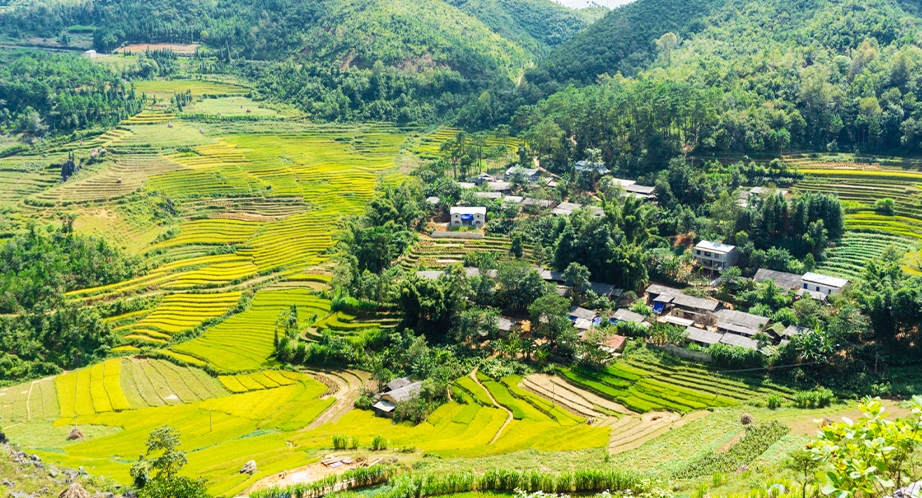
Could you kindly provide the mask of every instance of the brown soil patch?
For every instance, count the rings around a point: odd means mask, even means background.
[[[743,438],[745,434],[745,431],[741,431],[720,447],[714,452],[719,453],[724,453],[727,451]]]

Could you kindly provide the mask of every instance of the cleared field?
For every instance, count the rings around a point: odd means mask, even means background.
[[[114,51],[116,53],[142,53],[148,51],[169,50],[175,53],[187,55],[194,54],[199,45],[197,44],[163,43],[138,43],[125,46]]]
[[[321,318],[327,315],[330,309],[330,302],[314,295],[306,289],[292,289],[290,290],[270,290],[257,293],[249,309],[230,318],[208,330],[200,337],[172,347],[174,351],[192,356],[208,363],[218,370],[229,371],[258,369],[272,366],[273,362],[275,324],[280,312],[287,312],[291,305],[297,306],[300,320],[306,325],[306,321],[316,316]]]
[[[279,116],[279,112],[273,109],[261,107],[260,104],[246,97],[239,96],[237,97],[207,98],[187,106],[183,110],[183,114],[199,114],[221,116],[251,116],[260,117]]]
[[[181,367],[164,360],[131,358],[123,360],[123,374],[120,380],[122,389],[132,408],[142,408],[189,403],[229,394],[219,381],[198,368]]]
[[[54,420],[60,416],[55,381],[52,377],[0,389],[0,427],[8,426],[12,424],[40,420]]]

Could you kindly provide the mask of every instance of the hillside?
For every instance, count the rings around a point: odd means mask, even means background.
[[[667,32],[673,32],[681,36],[687,36],[701,30],[704,26],[703,19],[722,4],[724,0],[639,0],[614,9],[593,25],[556,49],[527,75],[529,82],[542,86],[563,86],[570,82],[585,84],[593,82],[597,75],[605,73],[612,75],[618,72],[628,75],[634,74],[656,56],[655,41]]]
[[[539,59],[603,16],[607,12],[604,8],[594,7],[577,10],[570,9],[550,0],[448,0],[449,4],[480,20],[499,35],[520,45]]]
[[[520,116],[519,122],[536,131],[537,123],[551,120],[574,131],[580,148],[599,146],[615,164],[632,164],[636,171],[661,170],[667,160],[683,152],[706,156],[734,153],[777,155],[790,150],[909,154],[920,153],[920,114],[916,103],[922,86],[915,70],[921,49],[909,41],[919,38],[922,19],[903,9],[896,0],[853,1],[766,1],[732,0],[701,19],[702,31],[677,37],[677,47],[647,61],[646,69],[634,76],[557,94]],[[608,24],[614,12],[550,55],[528,78],[558,60],[579,61],[573,48],[588,34]],[[581,74],[617,71],[616,64]],[[605,123],[597,118],[608,113],[612,118]],[[642,0],[623,9],[646,5]],[[614,100],[617,112],[610,112]]]

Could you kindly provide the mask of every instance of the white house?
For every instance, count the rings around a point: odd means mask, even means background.
[[[737,264],[739,254],[737,248],[734,246],[712,241],[701,241],[695,246],[694,253],[697,265],[707,269],[722,271]]]
[[[803,275],[802,280],[802,289],[808,291],[821,293],[827,295],[840,293],[849,280],[810,272]]]
[[[479,227],[485,223],[486,215],[486,207],[453,207],[450,209],[451,223],[451,227],[459,227],[465,225]]]
[[[534,182],[538,181],[540,173],[538,169],[529,168],[525,168],[521,166],[512,166],[505,171],[504,179],[507,181],[511,181],[514,176],[519,172],[521,172],[529,182]]]

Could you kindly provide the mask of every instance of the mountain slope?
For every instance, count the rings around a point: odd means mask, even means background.
[[[922,38],[922,18],[904,9],[902,0],[731,0],[700,20],[705,29],[682,40],[673,51],[647,63],[647,68],[633,77],[616,78],[553,94],[532,109],[525,108],[516,123],[534,133],[554,129],[548,121],[576,137],[579,155],[585,147],[601,147],[611,164],[628,165],[638,173],[658,170],[678,155],[754,154],[771,157],[791,150],[911,155],[922,153],[922,80],[922,50],[915,41]],[[565,44],[554,55],[559,58],[570,44]]]
[[[555,50],[527,75],[528,81],[537,85],[554,87],[570,83],[585,84],[593,82],[598,75],[605,73],[612,75],[619,71],[625,74],[634,74],[655,56],[655,40],[667,32],[673,32],[684,37],[703,28],[702,19],[723,4],[723,0],[638,0],[633,3],[614,9],[601,19]]]
[[[481,21],[502,37],[515,42],[539,58],[550,52],[553,48],[570,39],[579,32],[603,16],[607,12],[604,8],[596,7],[577,10],[568,8],[549,0],[447,0],[447,2]]]

